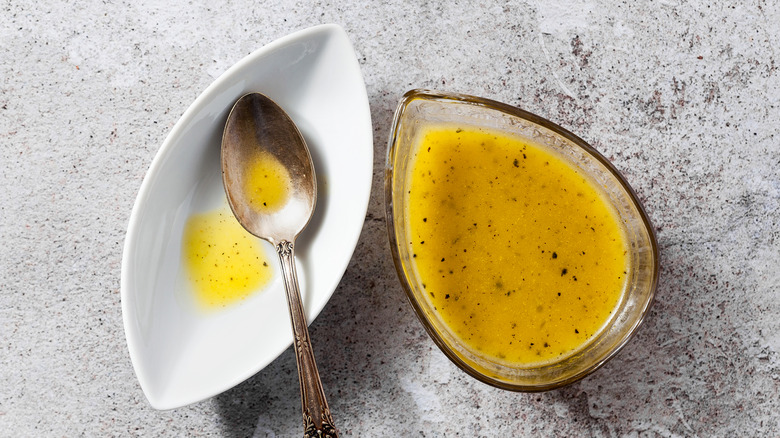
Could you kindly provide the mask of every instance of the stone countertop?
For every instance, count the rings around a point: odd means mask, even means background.
[[[310,329],[335,421],[345,436],[597,436],[768,436],[780,433],[780,142],[780,85],[776,49],[780,44],[780,7],[772,2],[643,2],[596,0],[481,3],[391,0],[370,5],[352,0],[302,2],[234,1],[219,7],[203,1],[140,2],[87,0],[82,2],[2,2],[0,17],[0,333],[0,436],[301,436],[296,366],[290,350],[249,380],[212,399],[163,413],[150,408],[131,367],[122,324],[119,284],[122,249],[130,212],[144,175],[164,138],[191,102],[221,73],[248,53],[281,36],[323,22],[339,23],[351,37],[365,78],[374,126],[374,182],[368,212],[355,255],[331,301]],[[448,361],[429,338],[413,314],[396,277],[386,237],[382,185],[386,141],[395,104],[406,90],[420,87],[473,94],[506,102],[555,121],[593,144],[623,172],[642,200],[657,230],[662,266],[656,301],[645,324],[624,350],[598,372],[564,389],[538,394],[506,393],[473,380]]]

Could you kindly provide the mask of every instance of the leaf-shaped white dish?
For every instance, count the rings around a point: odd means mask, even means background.
[[[227,390],[261,370],[293,342],[283,285],[277,273],[269,286],[231,307],[206,313],[193,303],[190,284],[181,264],[183,227],[190,215],[227,206],[220,171],[220,144],[224,123],[235,100],[249,92],[262,92],[277,102],[295,121],[310,148],[318,179],[318,202],[312,221],[298,239],[296,249],[298,273],[308,320],[312,321],[324,307],[340,281],[355,248],[363,223],[369,198],[373,163],[373,141],[369,106],[364,83],[351,43],[343,30],[335,25],[321,25],[281,38],[250,54],[224,73],[196,99],[173,128],[154,159],[140,189],[130,220],[124,248],[121,284],[122,313],[129,351],[138,380],[150,404],[157,409],[170,409],[197,402]],[[279,265],[271,246],[263,241],[272,262],[276,273]]]

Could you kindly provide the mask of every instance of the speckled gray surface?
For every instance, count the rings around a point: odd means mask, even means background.
[[[0,436],[301,436],[295,360],[289,350],[250,380],[210,400],[164,413],[150,408],[136,380],[126,348],[120,308],[119,277],[124,234],[141,180],[165,136],[193,99],[224,70],[254,49],[293,31],[324,22],[342,24],[352,40],[365,78],[374,122],[374,182],[368,213],[355,255],[337,291],[311,329],[324,382],[338,426],[345,436],[604,436],[780,436],[780,137],[780,86],[776,48],[780,46],[780,7],[770,1],[652,2],[577,0],[570,2],[482,2],[386,1],[369,6],[356,0],[303,2],[233,1],[218,7],[206,2],[37,2],[4,0],[0,6]],[[636,189],[658,231],[662,268],[655,306],[638,335],[616,358],[592,376],[564,389],[540,394],[511,394],[474,381],[451,364],[431,342],[411,311],[395,275],[386,238],[381,173],[392,112],[401,94],[415,86],[480,95],[517,105],[568,127],[613,160]]]

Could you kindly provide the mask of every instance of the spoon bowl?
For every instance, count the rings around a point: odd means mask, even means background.
[[[230,207],[238,220],[249,232],[276,245],[282,240],[292,241],[305,228],[314,212],[317,195],[316,179],[310,153],[302,136],[297,127],[284,110],[268,97],[259,93],[252,93],[244,96],[236,102],[228,118],[223,135],[222,159],[223,179]],[[286,174],[274,182],[282,191],[286,191],[286,199],[276,208],[261,209],[254,205],[258,192],[246,189],[254,175],[250,172],[259,170],[246,164],[266,162],[262,170],[287,170]]]
[[[294,240],[309,222],[316,204],[316,181],[313,164],[306,142],[294,123],[282,108],[267,96],[257,93],[250,93],[240,98],[235,104],[228,117],[223,135],[221,154],[223,181],[229,204],[239,223],[250,233],[273,244],[280,260],[292,326],[301,393],[304,428],[304,437],[338,437],[323,390],[312,349],[298,283],[294,260]]]

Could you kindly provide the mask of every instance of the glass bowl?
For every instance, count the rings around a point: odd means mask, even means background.
[[[605,158],[580,138],[547,120],[506,104],[472,96],[423,90],[411,90],[404,95],[396,110],[389,140],[385,171],[385,199],[389,239],[397,273],[415,313],[432,339],[449,359],[468,374],[485,383],[508,390],[529,392],[553,389],[577,381],[600,367],[623,347],[638,329],[653,300],[658,278],[658,252],[656,238],[650,221],[632,189],[615,167]],[[508,363],[488,356],[465,344],[443,320],[427,297],[409,245],[409,204],[410,172],[418,136],[426,128],[445,125],[497,131],[544,148],[558,156],[579,172],[590,177],[592,184],[600,186],[604,198],[611,204],[624,227],[628,251],[628,267],[623,295],[612,314],[602,329],[574,352],[554,360],[535,364]],[[507,262],[506,269],[518,269]]]

